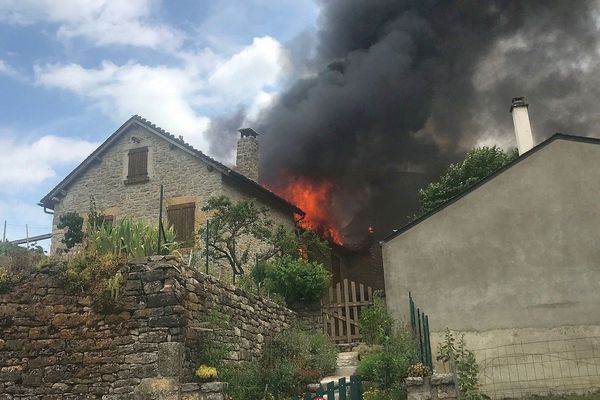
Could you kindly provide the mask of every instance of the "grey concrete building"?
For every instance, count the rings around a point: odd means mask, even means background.
[[[576,355],[567,360],[563,354],[562,367],[557,362],[543,372],[549,376],[560,372],[561,380],[556,385],[566,385],[565,366],[570,364],[572,376],[576,366],[581,372],[582,358],[600,350],[600,178],[600,139],[556,134],[530,150],[525,148],[520,157],[470,189],[390,235],[382,244],[387,307],[396,318],[408,321],[408,294],[410,290],[418,305],[429,314],[433,350],[445,327],[465,333],[468,346],[474,350],[519,344],[519,352],[542,355],[544,351],[526,347],[528,343],[560,343],[570,350],[574,339],[586,339],[583,347],[574,349]],[[582,388],[600,385],[600,378],[592,373],[580,383]],[[600,358],[596,354],[595,367],[599,372]],[[506,365],[501,372],[511,374]]]
[[[139,116],[133,116],[127,121],[42,199],[38,205],[54,212],[51,251],[55,252],[62,244],[63,232],[56,227],[62,213],[74,211],[86,216],[92,195],[98,208],[110,219],[116,220],[126,217],[157,222],[159,217],[159,201],[160,185],[164,185],[164,221],[172,224],[180,240],[188,240],[207,219],[202,209],[209,197],[221,195],[226,195],[234,200],[251,199],[262,205],[268,206],[273,220],[291,230],[295,228],[295,215],[303,215],[303,211],[270,191],[258,183],[258,145],[256,132],[250,129],[241,130],[242,137],[238,144],[237,166],[241,166],[240,170],[226,166],[195,149],[181,139],[174,136]]]

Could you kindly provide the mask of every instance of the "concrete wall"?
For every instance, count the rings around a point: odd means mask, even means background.
[[[201,209],[211,196],[226,195],[234,200],[249,199],[257,199],[252,193],[235,185],[235,183],[223,178],[221,173],[211,168],[194,156],[176,147],[140,126],[134,125],[101,156],[101,160],[89,168],[66,189],[66,195],[55,205],[51,247],[53,251],[62,246],[63,233],[57,226],[61,214],[74,210],[85,217],[90,205],[90,196],[94,196],[98,209],[109,215],[113,215],[116,220],[127,216],[154,222],[158,220],[160,183],[164,185],[164,202],[165,208],[170,205],[192,202],[196,203],[195,230],[206,221],[206,215]],[[149,181],[143,183],[123,184],[127,175],[128,153],[129,149],[148,146],[148,167]],[[291,230],[294,226],[293,214],[271,206],[271,215],[276,224],[282,224]]]
[[[383,251],[387,306],[395,317],[407,320],[409,290],[417,303],[430,317],[431,331],[440,332],[446,327],[468,333],[467,342],[472,349],[510,343],[552,339],[551,331],[561,330],[560,337],[597,336],[600,328],[600,245],[600,178],[600,145],[559,139],[552,142],[465,196],[384,244]]]

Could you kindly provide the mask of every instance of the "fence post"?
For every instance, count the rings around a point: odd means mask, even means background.
[[[163,230],[162,223],[162,219],[163,213],[162,215],[163,205],[163,186],[161,183],[160,187],[159,206],[159,223],[158,228],[157,249],[157,255],[161,255],[161,234]]]
[[[362,386],[360,377],[356,375],[354,375],[350,377],[351,396],[351,400],[363,400],[362,391]]]
[[[328,383],[327,384],[327,398],[330,399],[334,399],[335,397],[335,383],[336,382],[332,381]]]
[[[338,391],[339,395],[338,400],[347,400],[347,389],[346,378],[344,377],[339,379],[338,384]]]

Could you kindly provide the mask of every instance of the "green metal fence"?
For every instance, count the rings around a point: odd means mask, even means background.
[[[335,381],[328,382],[326,385],[322,385],[317,389],[316,393],[307,393],[300,397],[297,397],[293,400],[312,400],[323,399],[325,395],[327,399],[352,400],[363,400],[363,395],[362,382],[360,376],[355,375],[350,377],[349,383],[345,378],[340,378],[337,382]],[[282,400],[284,399],[276,394],[274,396],[275,400]]]
[[[430,340],[429,321],[429,317],[418,308],[413,301],[412,295],[409,291],[409,303],[411,327],[416,337],[418,337],[421,362],[432,370],[432,356]]]

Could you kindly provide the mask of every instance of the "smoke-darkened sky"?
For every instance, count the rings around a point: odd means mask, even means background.
[[[373,224],[381,236],[404,224],[417,208],[416,191],[442,172],[449,163],[460,159],[467,149],[484,144],[498,144],[504,147],[514,146],[512,120],[508,111],[512,97],[525,96],[530,105],[530,116],[537,143],[557,131],[598,137],[599,110],[598,3],[593,1],[538,1],[328,0],[322,2],[315,55],[293,58],[294,62],[316,68],[312,73],[296,80],[259,119],[257,129],[261,134],[261,178],[272,187],[286,186],[286,176],[303,176],[314,180],[329,179],[336,188],[331,200],[338,224],[360,231]]]

